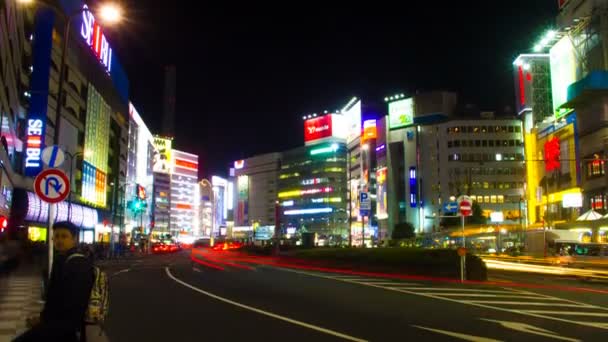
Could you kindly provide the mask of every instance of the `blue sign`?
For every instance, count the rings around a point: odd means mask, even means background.
[[[445,203],[443,207],[443,212],[446,213],[457,213],[458,209],[458,204],[455,202],[447,202],[449,203]]]
[[[359,196],[359,205],[360,209],[359,210],[359,215],[362,216],[370,216],[371,208],[371,198],[370,198],[368,193],[366,192],[361,192]]]

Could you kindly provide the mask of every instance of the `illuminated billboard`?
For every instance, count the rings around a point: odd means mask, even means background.
[[[384,168],[380,168],[376,171],[377,187],[377,209],[376,211],[378,219],[388,219],[387,185],[387,167],[382,167]]]
[[[389,128],[394,129],[408,126],[413,124],[414,114],[414,101],[412,97],[392,102],[389,103]]]
[[[154,151],[153,162],[153,171],[155,172],[170,173],[172,170],[172,139],[160,137],[154,137],[154,145],[157,151]]]
[[[242,175],[237,178],[237,189],[238,197],[236,217],[236,222],[241,225],[248,223],[248,210],[249,188],[249,177],[246,175]]]
[[[362,142],[366,140],[375,139],[377,138],[377,131],[376,120],[366,120],[363,125],[363,131]]]
[[[354,140],[361,135],[362,110],[361,101],[354,98],[352,99],[342,112],[346,123],[346,131],[347,129],[346,138],[346,142],[349,143]],[[353,101],[355,101],[353,105]]]
[[[112,50],[99,24],[95,19],[91,11],[89,11],[87,5],[83,5],[82,18],[81,28],[80,30],[81,36],[89,46],[99,61],[104,67],[109,74],[111,72],[112,62]]]
[[[578,80],[578,66],[575,49],[569,37],[565,36],[556,43],[550,50],[551,88],[552,86],[553,110],[557,119],[571,112],[574,109],[560,107],[567,102],[567,97],[568,87]]]
[[[320,117],[309,119],[304,122],[304,131],[305,143],[308,144],[314,143],[322,140],[331,138],[346,139],[347,133],[347,128],[345,122],[345,117],[341,115],[329,114]]]
[[[103,173],[107,173],[109,149],[110,121],[112,111],[110,107],[104,100],[101,95],[92,84],[89,83],[88,97],[87,102],[87,112],[85,129],[84,160]]]

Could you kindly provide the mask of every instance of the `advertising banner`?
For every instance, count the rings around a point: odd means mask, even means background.
[[[568,86],[578,81],[579,67],[576,57],[575,49],[570,38],[566,36],[557,42],[550,50],[550,58],[551,80],[553,104],[553,110],[557,119],[571,112],[571,108],[560,108],[563,104],[567,102],[567,98]]]
[[[389,103],[389,128],[394,129],[408,126],[413,124],[414,112],[414,102],[413,98],[407,98]]]
[[[311,119],[305,121],[304,125],[305,133],[305,142],[307,143],[322,139],[332,137],[332,116],[330,115],[323,116]]]
[[[376,171],[377,187],[377,209],[376,211],[378,219],[388,219],[387,184],[387,167],[382,167],[384,168],[380,168]]]
[[[359,137],[361,133],[362,111],[361,102],[359,99],[357,102],[345,111],[342,112],[345,118],[347,128],[346,139],[347,144]]]
[[[154,137],[154,143],[156,150],[153,157],[153,171],[155,172],[170,173],[172,169],[172,140],[168,138]]]

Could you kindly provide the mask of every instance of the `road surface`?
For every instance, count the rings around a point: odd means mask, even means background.
[[[400,279],[332,273],[303,269],[295,269],[223,259],[198,258],[204,265],[192,261],[188,252],[169,255],[151,256],[137,260],[113,262],[106,267],[111,276],[111,313],[107,328],[112,341],[371,341],[608,341],[608,287],[581,284],[595,292],[589,292],[570,287],[567,291],[539,286],[521,287],[521,280],[505,282],[505,286],[451,283],[413,279]]]

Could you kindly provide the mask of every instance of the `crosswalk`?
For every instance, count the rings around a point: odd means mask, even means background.
[[[25,329],[25,319],[29,316],[40,312],[42,307],[41,296],[41,281],[40,277],[28,275],[26,276],[16,275],[12,275],[7,278],[3,279],[0,285],[0,342],[9,341],[19,333]]]
[[[317,272],[306,272],[294,271],[312,276],[324,278],[401,293],[420,296],[501,311],[574,324],[608,330],[608,308],[529,291],[522,289],[453,284],[434,283],[370,277],[364,277]]]

